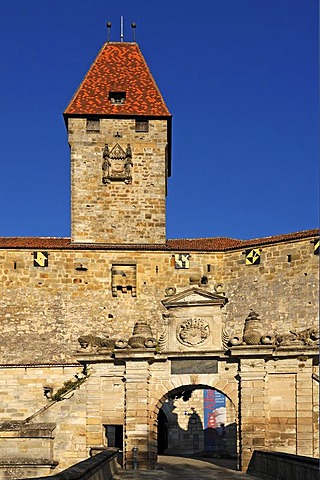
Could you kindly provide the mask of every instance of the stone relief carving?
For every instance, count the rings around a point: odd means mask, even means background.
[[[132,169],[133,165],[132,158],[132,150],[130,144],[127,144],[126,151],[117,143],[110,151],[108,144],[105,144],[102,156],[103,156],[102,169],[102,183],[105,184],[111,183],[113,181],[122,181],[127,184],[132,183]]]
[[[178,341],[184,345],[189,346],[195,346],[203,344],[208,338],[210,334],[210,330],[208,322],[200,318],[191,318],[178,325],[177,330],[177,337]]]
[[[276,346],[281,346],[300,345],[311,346],[319,344],[319,332],[318,328],[311,327],[298,332],[293,330],[288,333],[280,334],[276,336],[275,341]]]
[[[222,332],[222,344],[224,349],[227,349],[228,347],[229,341],[230,343],[231,336],[230,332],[228,330],[224,328]]]
[[[316,327],[311,327],[298,332],[294,330],[284,333],[277,334],[263,333],[263,329],[258,314],[251,309],[249,314],[245,321],[243,335],[237,334],[232,334],[227,342],[227,334],[223,330],[223,345],[227,344],[227,346],[254,345],[272,345],[277,348],[278,347],[297,345],[306,346],[316,346],[319,342],[319,329]]]
[[[261,327],[261,320],[259,319],[259,315],[251,309],[249,314],[245,321],[245,324],[243,334],[243,340],[245,344],[250,345],[258,345],[260,342],[262,336]]]
[[[103,337],[101,337],[93,335],[85,335],[78,338],[78,341],[81,347],[81,348],[85,349],[98,350],[102,348],[111,349],[115,348],[115,340],[107,336]]]
[[[156,339],[152,335],[151,327],[146,322],[140,321],[135,324],[133,331],[133,335],[129,339],[128,346],[132,348],[155,348],[157,344]]]
[[[169,315],[167,314],[162,314],[164,321],[162,333],[160,335],[158,342],[158,346],[160,351],[164,351],[166,348],[168,343],[169,329],[168,322],[169,324]]]
[[[222,309],[228,301],[225,296],[209,290],[208,285],[202,286],[202,282],[205,277],[200,274],[192,274],[189,280],[190,286],[182,291],[173,286],[168,287],[165,291],[166,297],[161,301],[167,311],[163,316],[164,319],[158,342],[158,349],[161,351],[188,351],[221,350],[222,346],[222,318],[223,314]]]
[[[248,345],[254,345],[265,344],[270,343],[271,336],[262,333],[261,328],[261,321],[258,314],[251,309],[250,308],[250,312],[246,319],[242,335],[238,333],[230,335],[229,342],[228,340],[227,346],[239,346],[243,344]]]
[[[94,335],[84,335],[79,337],[78,341],[82,349],[93,352],[99,353],[99,351],[111,351],[115,349],[122,349],[129,348],[136,349],[140,348],[154,349],[157,345],[157,340],[152,335],[151,328],[147,322],[139,321],[134,326],[132,335],[128,341],[122,338],[116,339],[105,336],[101,337]]]

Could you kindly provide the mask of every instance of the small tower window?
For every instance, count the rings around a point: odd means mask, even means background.
[[[135,123],[135,131],[138,132],[148,132],[149,130],[149,121],[147,120],[136,120]]]
[[[100,120],[98,119],[87,119],[86,128],[87,131],[92,131],[99,132],[100,130]]]
[[[126,92],[110,92],[109,95],[109,99],[111,103],[111,104],[120,105],[124,104],[125,102],[126,96]]]

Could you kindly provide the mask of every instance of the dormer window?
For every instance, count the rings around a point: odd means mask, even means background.
[[[126,92],[110,92],[109,95],[109,99],[111,103],[111,104],[120,105],[124,104],[125,102],[126,96]]]

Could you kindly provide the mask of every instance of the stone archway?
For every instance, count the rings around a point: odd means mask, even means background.
[[[168,391],[155,401],[153,411],[151,415],[152,420],[150,436],[154,449],[152,450],[158,454],[191,455],[201,454],[206,455],[205,450],[206,444],[205,436],[211,433],[222,434],[221,439],[226,442],[225,448],[221,448],[221,441],[219,450],[211,451],[211,456],[227,456],[234,459],[235,468],[238,454],[238,414],[237,395],[234,399],[230,397],[230,393],[235,393],[235,389],[227,388],[226,383],[218,380],[199,384],[192,383],[176,386]],[[217,428],[208,428],[208,425],[204,423],[204,410],[205,406],[203,400],[204,392],[216,392],[221,395],[226,399],[225,417],[225,424],[216,424]],[[179,406],[177,404],[185,394],[185,411],[183,411],[183,404],[182,399]],[[163,422],[166,422],[166,430],[159,428],[159,421],[163,428]],[[227,393],[218,387],[224,386],[226,390],[231,390]],[[161,436],[164,432],[167,437],[165,441]],[[162,449],[166,442],[166,450]],[[179,413],[175,413],[176,408]],[[181,442],[182,437],[185,441]],[[157,456],[154,459],[156,462]],[[180,419],[180,426],[178,416]],[[159,443],[161,447],[159,450]]]

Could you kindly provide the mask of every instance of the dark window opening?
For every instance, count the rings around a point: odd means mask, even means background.
[[[123,449],[123,425],[105,425],[105,434],[107,439],[107,443],[109,447],[114,447],[118,448]]]
[[[208,277],[205,275],[204,274],[201,278],[201,279],[200,283],[204,285],[208,284]]]
[[[288,256],[287,254],[287,260],[289,264],[291,261],[291,254],[289,254]]]
[[[111,104],[120,105],[124,104],[125,102],[126,96],[126,92],[110,92],[109,95],[109,99],[111,103]]]
[[[209,264],[207,264],[207,272],[210,272],[211,270],[211,265]]]
[[[89,131],[94,131],[99,132],[100,130],[100,120],[98,119],[87,119],[86,130]]]
[[[135,123],[135,131],[138,132],[148,132],[149,130],[149,121],[147,120],[136,120]]]

